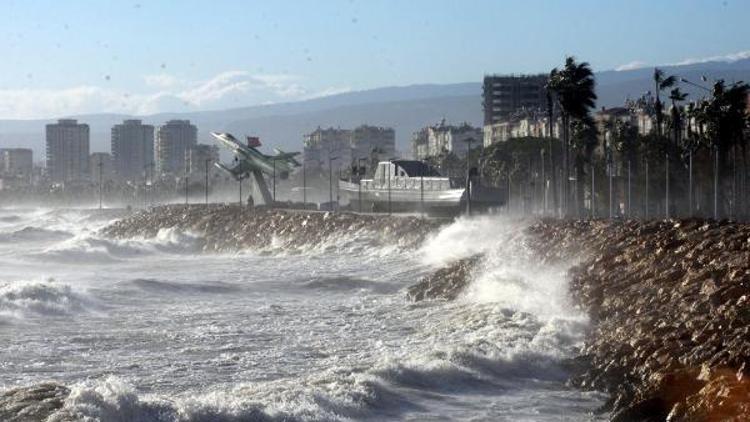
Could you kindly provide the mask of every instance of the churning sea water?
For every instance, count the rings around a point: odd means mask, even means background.
[[[273,247],[220,255],[199,253],[195,234],[163,229],[154,239],[111,240],[96,234],[110,219],[106,215],[84,210],[0,210],[0,390],[54,380],[72,389],[54,420],[149,421],[339,420],[594,420],[605,396],[566,387],[565,360],[574,356],[585,335],[588,320],[568,302],[565,269],[541,266],[526,249],[520,224],[490,217],[460,220],[442,229],[416,250],[402,250],[359,233],[357,238],[343,236],[306,250],[283,250]],[[405,298],[405,288],[450,261],[482,252],[489,253],[466,293],[458,301],[411,303]]]

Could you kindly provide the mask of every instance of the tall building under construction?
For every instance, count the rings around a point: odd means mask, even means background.
[[[546,85],[549,77],[543,73],[536,75],[485,75],[483,83],[483,95],[484,125],[489,126],[504,121],[512,114],[520,110],[536,110],[546,108]]]

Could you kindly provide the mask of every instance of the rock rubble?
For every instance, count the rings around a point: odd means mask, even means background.
[[[421,243],[425,236],[443,223],[438,220],[380,215],[360,215],[348,213],[334,213],[243,207],[236,205],[171,205],[152,208],[122,219],[103,229],[102,234],[113,238],[154,237],[163,229],[175,229],[200,235],[200,246],[204,252],[223,252],[247,249],[263,249],[272,245],[276,248],[292,250],[298,248],[321,245],[350,235],[367,236],[386,245],[396,245],[400,247],[410,247]]]
[[[609,391],[611,399],[603,411],[610,411],[614,421],[646,420],[650,421],[675,420],[705,421],[720,420],[750,420],[750,224],[693,220],[680,220],[641,222],[575,221],[543,220],[527,228],[527,244],[547,263],[577,261],[569,271],[571,296],[591,316],[593,328],[580,355],[570,366],[580,371],[570,383],[581,388]],[[470,282],[473,269],[481,256],[456,262],[426,277],[407,291],[411,300],[455,299]]]
[[[544,221],[529,228],[538,251],[547,261],[566,259],[583,248],[587,257],[571,269],[571,293],[594,321],[594,330],[581,354],[591,368],[572,382],[580,387],[610,391],[613,420],[750,420],[750,224],[686,220],[648,222]]]
[[[471,273],[481,258],[481,255],[459,260],[424,277],[417,283],[409,287],[407,291],[407,297],[413,301],[420,301],[428,299],[439,299],[452,300],[456,299],[469,283],[471,279]]]

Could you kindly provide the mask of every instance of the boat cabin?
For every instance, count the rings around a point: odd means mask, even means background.
[[[383,161],[378,164],[373,179],[365,179],[361,181],[362,188],[375,190],[380,189],[398,189],[417,190],[421,189],[428,190],[446,190],[451,189],[451,184],[449,178],[441,176],[436,170],[424,162],[415,160],[392,160],[390,161]]]

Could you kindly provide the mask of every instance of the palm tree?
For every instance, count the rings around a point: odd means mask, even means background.
[[[618,121],[615,126],[614,131],[613,144],[614,150],[618,153],[621,168],[627,169],[627,179],[625,189],[625,199],[627,216],[632,217],[631,213],[632,207],[632,199],[631,195],[632,189],[632,174],[637,171],[639,144],[638,128],[629,122]]]
[[[594,121],[588,115],[582,119],[574,121],[571,126],[573,151],[575,151],[574,162],[576,173],[576,187],[577,211],[579,217],[583,215],[584,204],[585,168],[586,164],[593,164],[593,153],[598,143],[597,130]],[[594,192],[592,191],[590,200],[594,201]]]
[[[685,93],[682,93],[678,87],[671,90],[669,98],[672,102],[672,106],[670,112],[672,119],[672,125],[674,146],[680,145],[682,130],[682,110],[678,103],[685,100],[689,94]]]
[[[548,89],[555,93],[561,111],[563,138],[563,175],[562,204],[564,213],[568,213],[570,168],[570,130],[571,120],[583,120],[589,116],[589,112],[595,105],[596,95],[594,91],[595,81],[590,65],[585,62],[577,63],[574,57],[566,57],[565,66],[560,70],[554,68],[550,73],[548,85]]]
[[[744,134],[746,123],[747,96],[750,91],[750,86],[740,81],[727,87],[724,80],[717,80],[714,85],[712,91],[712,97],[703,103],[700,123],[705,127],[705,138],[716,154],[715,170],[717,179],[715,183],[715,217],[723,217],[727,215],[727,206],[724,194],[724,187],[731,164],[729,160],[730,152],[740,150],[745,161],[746,154],[746,146]]]
[[[673,86],[677,83],[677,79],[674,75],[666,77],[661,69],[655,67],[653,77],[655,89],[655,103],[656,125],[656,132],[658,136],[662,136],[663,105],[660,100],[660,92]]]
[[[548,145],[550,165],[550,178],[552,189],[552,194],[554,210],[558,210],[558,198],[556,186],[557,186],[556,158],[553,151],[552,140],[554,136],[553,130],[554,126],[554,104],[551,90],[547,86],[546,93],[548,126]]]

